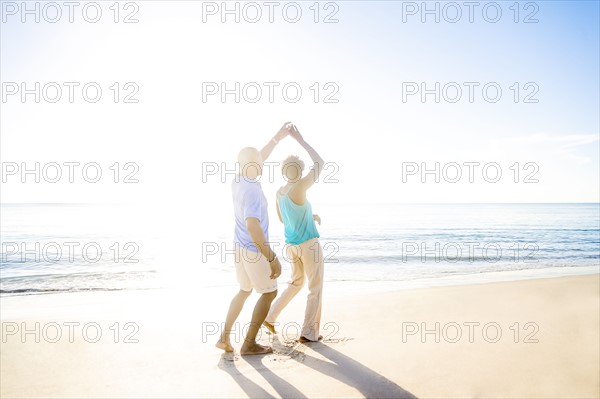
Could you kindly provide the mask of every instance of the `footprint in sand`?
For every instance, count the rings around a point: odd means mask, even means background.
[[[263,357],[265,361],[282,363],[293,360],[301,364],[306,358],[305,350],[310,347],[311,343],[306,344],[300,343],[294,339],[287,339],[281,342],[277,336],[275,336],[268,342],[263,344],[271,344],[273,348],[273,353]],[[224,353],[221,355],[220,366],[225,367],[234,367],[236,362],[241,361],[241,355],[236,352],[232,353]],[[332,338],[324,338],[320,343],[329,345],[342,343],[355,339],[350,337],[342,337]]]

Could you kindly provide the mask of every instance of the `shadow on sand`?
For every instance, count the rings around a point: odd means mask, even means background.
[[[319,342],[307,344],[309,348],[330,361],[325,361],[305,353],[294,350],[290,358],[305,366],[315,370],[354,388],[367,398],[400,398],[413,399],[417,397],[392,381],[355,360],[334,349],[328,344]],[[263,378],[272,386],[279,396],[286,398],[307,398],[304,394],[297,388],[277,375],[264,364],[262,355],[257,357],[245,357],[244,360],[258,371]],[[273,398],[273,396],[259,385],[245,376],[235,365],[235,359],[228,355],[223,355],[219,364],[220,368],[229,374],[250,398]],[[289,345],[284,345],[275,337],[274,347],[289,347]]]
[[[234,380],[243,390],[249,398],[275,398],[259,385],[242,374],[235,364],[235,361],[230,354],[222,354],[218,367],[229,374]]]

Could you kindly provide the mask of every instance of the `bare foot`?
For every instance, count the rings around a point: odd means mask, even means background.
[[[271,334],[277,334],[276,329],[275,331],[274,325],[266,321],[264,321],[263,324],[268,330]]]
[[[301,336],[298,340],[298,342],[303,343],[314,342],[318,342],[309,339],[303,336]],[[318,341],[321,341],[323,338],[323,336],[319,334]]]
[[[219,340],[216,344],[215,346],[220,349],[224,350],[226,352],[234,352],[234,349],[229,342],[225,342],[221,340]]]
[[[273,351],[272,347],[260,345],[256,343],[253,343],[246,341],[243,345],[240,351],[241,356],[242,355],[260,355],[272,353]]]

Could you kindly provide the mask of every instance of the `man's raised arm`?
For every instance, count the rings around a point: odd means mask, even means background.
[[[290,133],[289,129],[291,125],[291,122],[286,122],[280,129],[274,137],[260,150],[260,154],[263,162],[267,160],[275,146],[284,138]]]

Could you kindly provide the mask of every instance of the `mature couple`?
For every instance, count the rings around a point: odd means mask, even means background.
[[[306,197],[307,191],[317,180],[323,168],[323,159],[304,139],[294,124],[287,122],[279,131],[260,151],[252,147],[243,148],[238,155],[240,174],[232,184],[235,219],[235,266],[240,289],[231,302],[222,334],[216,346],[228,352],[234,352],[229,338],[233,326],[253,288],[261,295],[255,306],[249,328],[240,352],[243,355],[265,354],[273,352],[271,347],[258,344],[255,339],[262,324],[271,332],[275,334],[276,320],[282,310],[302,288],[307,276],[309,292],[300,341],[305,342],[317,341],[322,338],[319,334],[320,325],[324,266],[322,248],[319,242],[319,234],[315,225],[315,220],[320,223],[320,218],[312,213],[312,208]],[[281,273],[280,261],[269,244],[267,202],[258,178],[262,173],[263,162],[267,160],[275,146],[288,135],[295,139],[309,154],[314,164],[306,176],[301,176],[305,165],[297,156],[291,156],[282,161],[281,170],[287,184],[278,190],[276,198],[277,213],[284,226],[287,256],[292,265],[292,277],[286,289],[276,301],[272,304],[277,295],[277,279]]]

